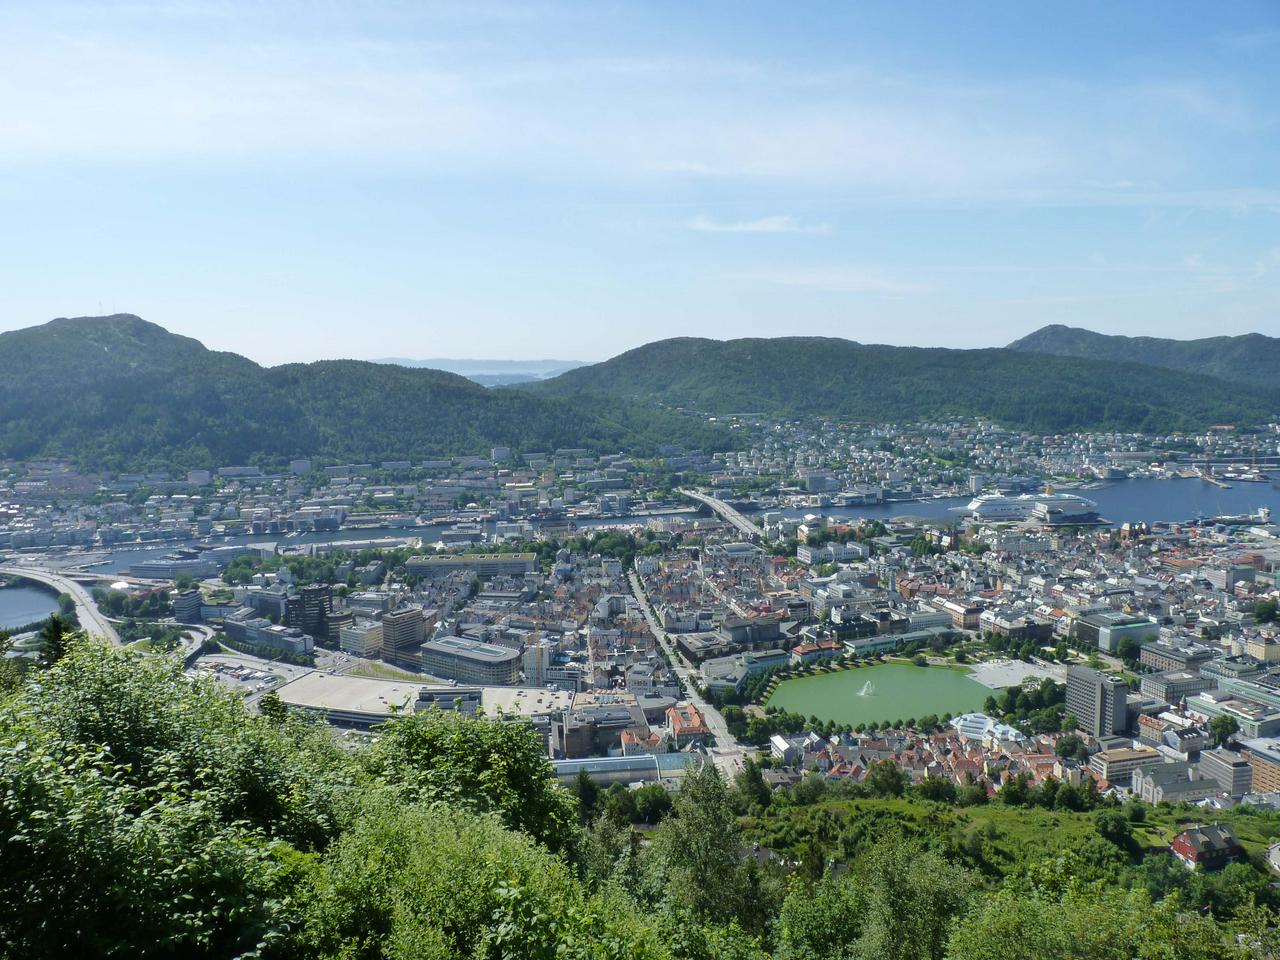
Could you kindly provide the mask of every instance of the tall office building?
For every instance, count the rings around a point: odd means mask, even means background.
[[[201,619],[202,604],[203,602],[200,590],[196,589],[177,592],[173,597],[172,601],[175,619],[179,622],[186,623],[199,623]]]
[[[386,613],[382,619],[382,657],[387,661],[411,664],[416,667],[421,664],[421,647],[425,640],[425,620],[422,608],[417,606],[405,606]]]
[[[1068,671],[1066,710],[1076,718],[1079,728],[1095,737],[1113,736],[1124,732],[1128,726],[1127,703],[1128,686],[1123,680],[1084,666],[1071,666]]]
[[[288,624],[313,637],[327,637],[327,619],[333,608],[332,601],[332,588],[326,584],[305,586],[301,590],[299,594],[289,596],[286,602],[286,615]]]
[[[376,657],[381,650],[383,638],[383,626],[375,621],[360,621],[341,628],[339,632],[340,645],[343,652],[359,657]]]

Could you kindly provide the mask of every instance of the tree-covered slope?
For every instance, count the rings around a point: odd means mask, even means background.
[[[1106,335],[1062,325],[1049,325],[1009,344],[1009,350],[1097,360],[1132,362],[1168,369],[1208,375],[1241,384],[1274,387],[1280,382],[1280,339],[1257,334],[1212,337],[1186,341],[1165,338]]]
[[[599,364],[573,370],[547,381],[518,388],[536,395],[574,396],[599,395],[717,413],[755,412],[773,415],[811,415],[887,421],[946,415],[986,416],[1011,426],[1047,432],[1082,429],[1159,430],[1194,428],[1216,423],[1255,423],[1274,413],[1280,402],[1275,393],[1248,387],[1228,387],[1214,378],[1162,370],[1139,364],[1057,357],[1004,349],[964,350],[864,345],[842,339],[789,337],[722,341],[681,337],[646,345]]]
[[[28,677],[0,656],[0,957],[256,958],[272,960],[1117,960],[1260,960],[1278,955],[1277,898],[1262,853],[1280,828],[1274,812],[1239,808],[1213,814],[1239,831],[1252,860],[1209,874],[1187,871],[1164,849],[1170,832],[1204,819],[1200,809],[1124,805],[1054,780],[989,797],[985,786],[928,779],[914,786],[887,760],[859,784],[807,776],[794,787],[770,791],[759,768],[750,763],[728,784],[711,763],[689,769],[674,797],[661,785],[561,786],[534,727],[435,710],[392,717],[371,740],[340,737],[267,695],[258,715],[212,677],[187,677],[179,660],[144,656],[72,636],[57,661]],[[641,835],[641,799],[651,806]]]
[[[651,417],[620,403],[583,404],[559,398],[536,398],[489,390],[457,374],[356,361],[332,361],[264,368],[236,354],[208,350],[195,339],[178,336],[132,315],[65,319],[0,335],[0,368],[6,375],[0,400],[0,457],[66,456],[93,468],[166,464],[213,465],[244,462],[279,462],[293,456],[374,459],[487,451],[494,444],[529,450],[567,446],[603,449],[638,448],[672,440],[716,446],[722,442],[714,429],[671,413]]]

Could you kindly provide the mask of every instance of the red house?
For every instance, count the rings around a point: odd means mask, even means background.
[[[1244,858],[1245,852],[1230,826],[1215,825],[1193,827],[1178,835],[1171,844],[1172,852],[1190,869],[1216,870]]]

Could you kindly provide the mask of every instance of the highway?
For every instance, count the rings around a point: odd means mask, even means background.
[[[81,627],[88,633],[105,637],[116,646],[122,642],[115,628],[106,616],[99,611],[90,593],[83,585],[65,577],[45,570],[15,566],[2,566],[0,570],[0,574],[31,580],[48,586],[61,593],[68,593],[75,601],[77,614]]]
[[[745,757],[755,752],[754,748],[739,743],[729,730],[720,712],[698,694],[694,683],[700,678],[696,668],[685,660],[657,619],[637,574],[632,570],[629,575],[632,591],[656,639],[666,653],[672,668],[682,685],[686,697],[701,713],[707,726],[715,737],[718,746],[711,751],[716,765],[726,776],[731,777],[742,764]]]
[[[744,536],[753,541],[759,541],[765,538],[761,528],[745,517],[738,511],[721,500],[699,492],[683,488],[678,491],[683,495],[706,506],[736,529]]]
[[[162,625],[180,629],[183,633],[183,640],[176,652],[185,662],[193,659],[207,641],[212,639],[216,634],[215,628],[209,625],[184,623],[170,617],[161,621]]]

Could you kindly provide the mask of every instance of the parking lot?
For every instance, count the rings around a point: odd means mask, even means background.
[[[194,671],[207,673],[213,676],[221,683],[245,697],[263,693],[287,681],[309,672],[311,668],[273,662],[245,656],[229,654],[215,654],[199,658]]]

